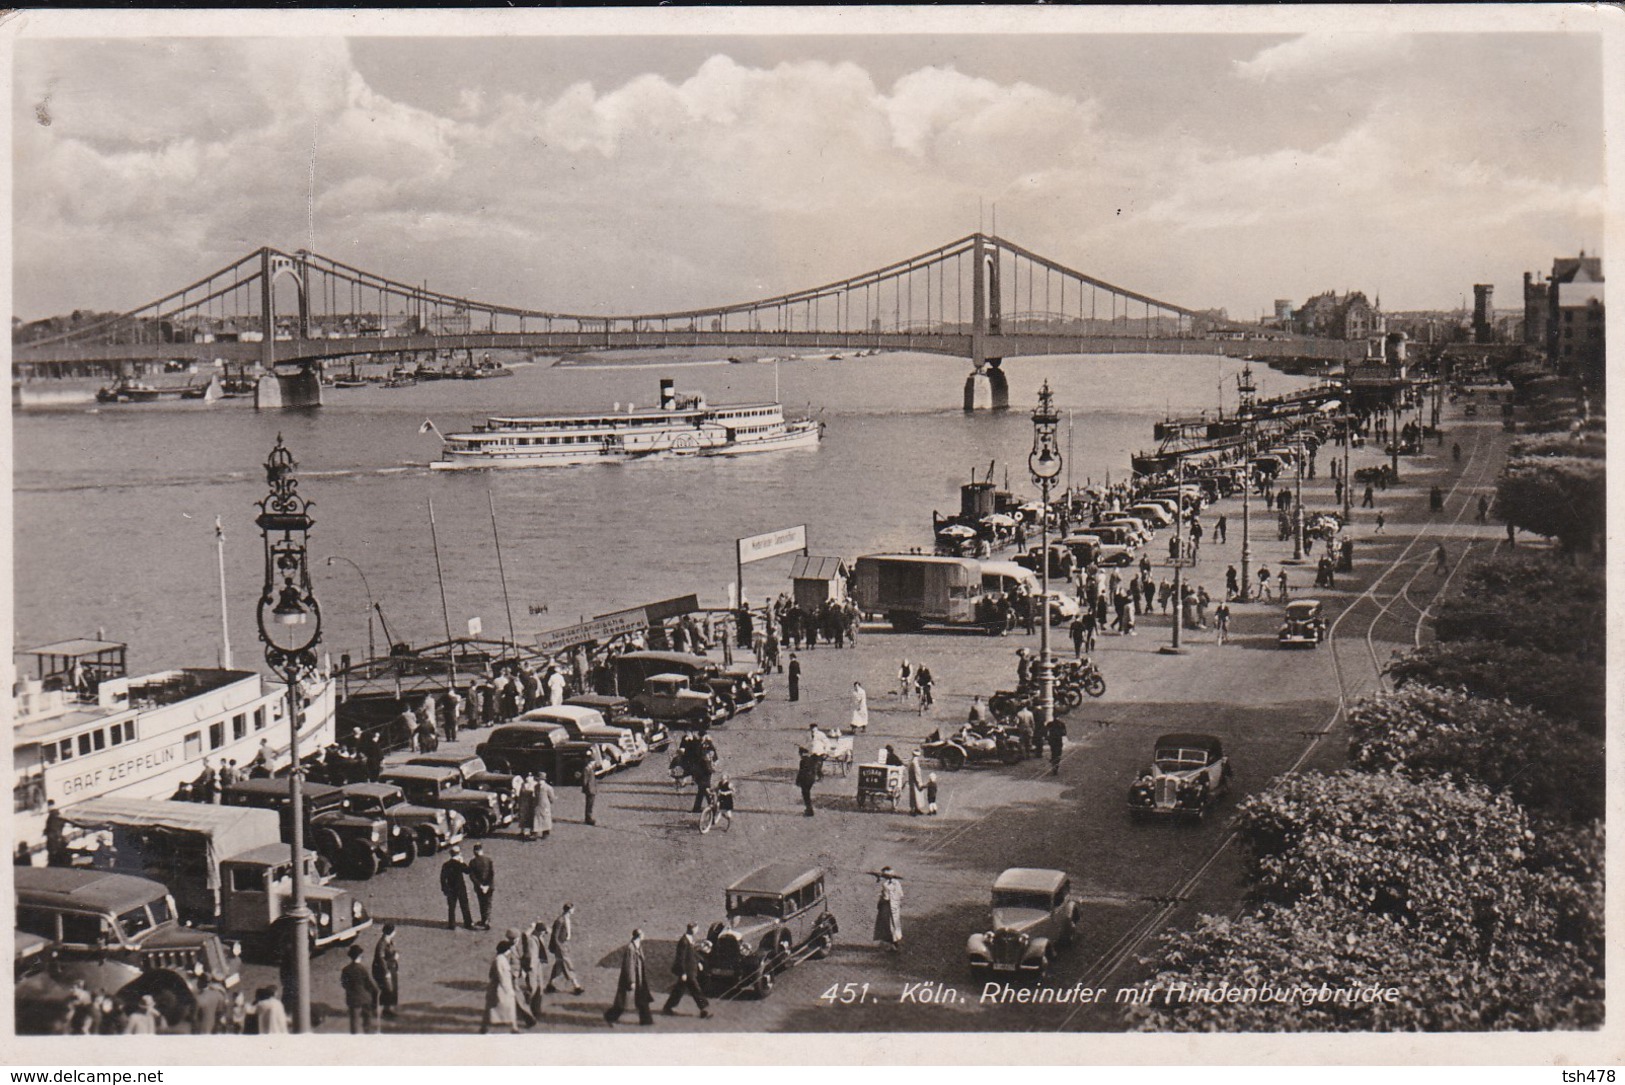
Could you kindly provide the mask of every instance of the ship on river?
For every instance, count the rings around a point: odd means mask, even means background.
[[[20,677],[14,696],[13,757],[15,775],[13,840],[41,853],[48,801],[64,809],[80,801],[105,796],[165,800],[201,774],[206,757],[218,769],[232,759],[245,770],[265,739],[282,762],[288,747],[286,687],[266,681],[258,672],[223,668],[181,667],[133,677],[126,672],[127,645],[98,639],[74,639],[20,652],[36,661],[34,676]],[[334,683],[321,677],[302,686],[299,735],[302,748],[310,751],[334,742]]]
[[[442,458],[429,465],[438,470],[560,466],[627,461],[666,455],[732,456],[817,446],[821,437],[822,424],[814,420],[787,420],[778,402],[709,405],[701,393],[676,393],[671,380],[661,380],[659,406],[640,410],[631,405],[604,413],[493,417],[470,432],[443,435]]]

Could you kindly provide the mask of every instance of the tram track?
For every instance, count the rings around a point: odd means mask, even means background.
[[[1395,619],[1395,606],[1402,601],[1417,613],[1409,639],[1413,645],[1420,645],[1422,627],[1431,618],[1432,608],[1465,563],[1475,541],[1469,540],[1454,560],[1448,574],[1433,589],[1424,606],[1418,607],[1409,592],[1427,568],[1431,556],[1425,549],[1417,556],[1417,548],[1433,538],[1456,537],[1470,506],[1466,499],[1443,532],[1436,525],[1424,524],[1370,584],[1337,615],[1327,633],[1337,690],[1337,702],[1323,726],[1315,732],[1285,773],[1299,770],[1345,717],[1351,702],[1368,688],[1356,680],[1353,666],[1346,667],[1338,652],[1340,629],[1355,611],[1369,604],[1377,607],[1360,638],[1377,687],[1385,687],[1385,664],[1376,649],[1376,630],[1383,621]],[[1239,840],[1239,818],[1232,813],[1221,836],[1201,862],[1183,876],[1083,970],[1080,982],[1089,987],[1102,987],[1135,957],[1189,899],[1217,862]],[[1452,503],[1466,483],[1472,492],[1490,480],[1497,464],[1484,448],[1483,434],[1475,431],[1466,461],[1445,498]],[[1389,578],[1419,559],[1401,585],[1383,598],[1379,590]],[[1067,1031],[1085,1008],[1081,1005],[1073,1009],[1053,1030]]]

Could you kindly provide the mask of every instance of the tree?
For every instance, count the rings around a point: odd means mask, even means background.
[[[1603,818],[1606,802],[1606,762],[1601,738],[1581,731],[1573,722],[1554,720],[1530,708],[1412,682],[1396,692],[1362,699],[1350,712],[1350,764],[1368,772],[1398,772],[1414,780],[1439,780],[1480,785],[1512,799],[1532,813],[1575,824]]]
[[[1606,489],[1605,462],[1571,456],[1543,456],[1509,461],[1498,478],[1494,513],[1502,520],[1541,536],[1558,538],[1565,553],[1572,554],[1588,547],[1604,525]]]
[[[1574,721],[1590,734],[1602,735],[1606,708],[1606,672],[1603,665],[1530,647],[1516,647],[1494,641],[1474,639],[1427,644],[1389,663],[1384,670],[1400,688],[1412,683],[1446,689],[1463,689],[1476,696],[1505,700],[1537,710],[1554,719]]]

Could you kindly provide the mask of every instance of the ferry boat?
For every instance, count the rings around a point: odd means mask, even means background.
[[[79,801],[104,796],[163,800],[201,774],[205,757],[217,768],[232,760],[245,769],[266,739],[282,765],[289,745],[286,687],[247,670],[183,667],[133,677],[126,672],[126,644],[96,639],[75,639],[20,652],[37,661],[34,677],[20,677],[14,696],[14,788],[13,847],[43,857],[47,802],[66,808]],[[322,677],[302,685],[299,736],[302,750],[315,750],[334,741],[335,697],[331,678]]]
[[[730,456],[816,446],[821,438],[821,423],[814,420],[786,420],[779,402],[709,406],[700,393],[675,393],[672,380],[661,380],[659,407],[637,409],[632,406],[601,414],[495,417],[470,432],[443,436],[442,459],[430,463],[433,469],[469,469],[556,466],[626,461],[662,455]]]

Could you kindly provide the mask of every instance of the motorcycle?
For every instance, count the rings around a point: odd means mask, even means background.
[[[950,737],[944,738],[938,730],[921,746],[924,756],[938,760],[947,771],[959,771],[969,762],[984,762],[998,760],[1010,765],[1019,764],[1027,756],[1026,741],[1015,732],[1002,726],[994,725],[980,732],[974,731],[968,725]]]

